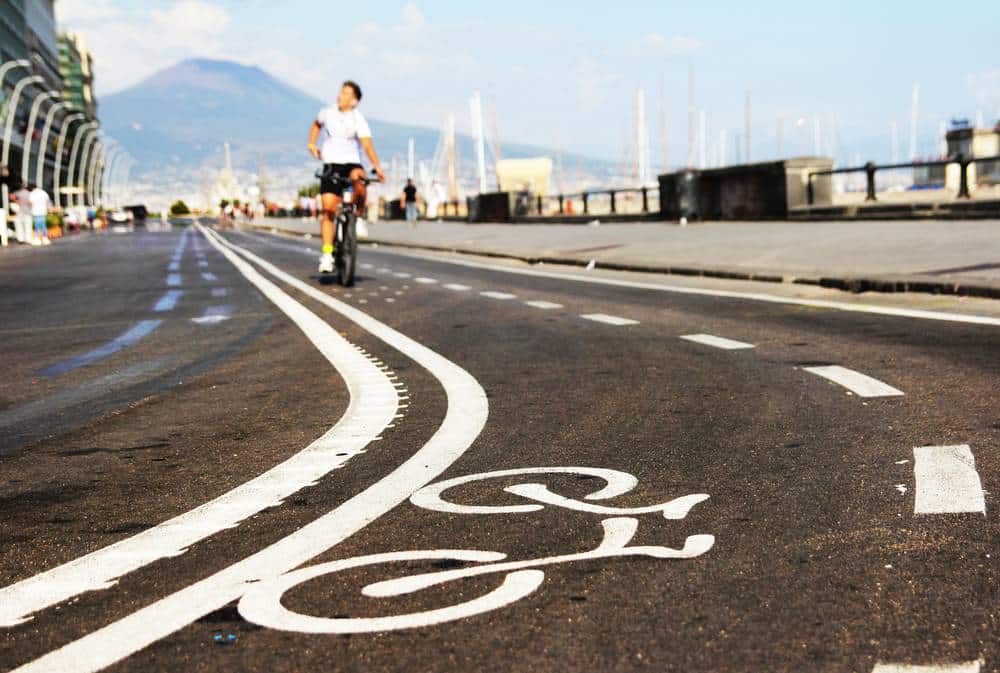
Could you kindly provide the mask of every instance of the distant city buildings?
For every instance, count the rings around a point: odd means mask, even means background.
[[[97,104],[93,92],[93,80],[92,57],[84,42],[82,36],[67,33],[59,36],[59,67],[62,83],[63,100],[69,104],[74,110],[83,112],[94,119],[97,115]]]
[[[76,134],[89,135],[95,132],[97,119],[97,102],[93,92],[94,69],[92,56],[81,38],[75,35],[58,35],[54,0],[1,0],[0,5],[0,66],[6,65],[0,87],[0,109],[5,117],[12,117],[10,136],[4,150],[4,158],[13,176],[25,181],[39,181],[58,203],[66,203],[67,177],[75,173],[74,181],[87,179],[82,164],[89,156],[87,143],[79,143],[75,166],[69,166]],[[39,159],[43,138],[46,142],[42,163]],[[57,184],[56,165],[64,179]],[[72,126],[62,133],[65,119]],[[62,150],[62,157],[57,157],[57,146]],[[61,194],[54,194],[58,186]]]

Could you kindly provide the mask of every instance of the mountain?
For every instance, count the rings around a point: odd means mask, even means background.
[[[196,178],[201,167],[220,168],[223,142],[231,142],[235,168],[253,171],[262,157],[269,168],[300,166],[310,163],[304,149],[308,125],[324,103],[303,91],[283,83],[260,68],[228,61],[195,59],[180,62],[123,91],[106,96],[101,101],[101,121],[106,132],[124,145],[139,162],[141,172],[150,173],[170,167],[177,173],[189,172]],[[387,163],[392,156],[406,156],[408,140],[413,137],[418,158],[432,157],[440,139],[440,130],[369,119],[382,160]],[[555,156],[553,150],[504,143],[504,157]],[[469,167],[473,153],[472,139],[460,135],[457,140],[461,163]],[[574,155],[563,155],[566,166],[608,167],[608,163]]]

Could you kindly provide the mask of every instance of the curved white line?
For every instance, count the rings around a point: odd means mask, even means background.
[[[482,430],[488,415],[488,404],[485,391],[469,373],[440,355],[360,311],[325,294],[287,274],[268,262],[202,228],[214,246],[221,250],[235,250],[272,274],[354,322],[390,346],[403,353],[429,371],[442,385],[447,397],[447,411],[440,427],[424,446],[385,477],[330,512],[285,538],[239,562],[17,669],[17,673],[39,673],[57,670],[63,673],[86,673],[100,670],[142,649],[242,595],[251,582],[275,577],[296,568],[357,532],[410,497],[414,492],[436,478],[466,451]]]
[[[10,627],[28,620],[33,613],[88,591],[110,588],[122,576],[160,559],[181,555],[188,547],[223,530],[237,526],[243,520],[267,508],[281,504],[287,497],[312,484],[359,453],[391,423],[399,403],[397,390],[388,376],[328,324],[262,276],[231,252],[222,250],[244,276],[292,320],[343,377],[350,396],[350,403],[342,418],[326,433],[292,457],[251,480],[200,506],[135,535],[24,580],[0,589],[0,626]]]

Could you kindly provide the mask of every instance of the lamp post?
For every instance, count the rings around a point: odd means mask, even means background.
[[[50,92],[43,92],[36,97],[31,107],[22,155],[22,160],[21,177],[23,183],[29,181],[29,169],[32,140],[39,111],[42,103],[47,100],[57,97],[57,93],[49,91]]]
[[[77,182],[80,188],[78,202],[79,207],[87,205],[87,188],[88,184],[87,180],[90,169],[91,151],[98,139],[98,134],[95,128],[95,132],[89,135],[83,144],[80,161],[80,171]]]
[[[10,102],[4,112],[6,119],[3,141],[2,154],[0,158],[0,166],[8,165],[11,135],[13,130],[13,122],[16,115],[17,106],[21,92],[29,84],[42,82],[44,80],[39,76],[32,75],[24,77],[18,81],[13,90]],[[5,185],[2,190],[2,225],[6,228],[6,218],[9,211],[9,195]]]
[[[54,201],[57,209],[61,209],[60,196],[62,159],[65,141],[70,125],[77,120],[85,119],[87,117],[82,113],[75,113],[66,116],[63,121],[58,138],[56,148],[56,158],[54,178]]]
[[[73,142],[69,162],[67,186],[71,188],[75,186],[75,181],[78,150],[83,136],[88,132],[97,128],[97,122],[88,122],[79,126],[76,131]],[[72,194],[67,194],[67,205],[73,205]]]
[[[101,188],[102,197],[111,201],[111,205],[122,205],[114,202],[118,199],[119,195],[115,189],[114,180],[116,170],[120,171],[122,162],[128,156],[126,151],[122,148],[120,144],[110,141],[114,144],[108,149],[108,155]]]
[[[64,102],[53,103],[46,116],[40,141],[40,145],[36,165],[36,176],[35,183],[44,188],[44,165],[48,147],[48,141],[52,125],[54,121],[56,112],[68,108],[68,104]]]

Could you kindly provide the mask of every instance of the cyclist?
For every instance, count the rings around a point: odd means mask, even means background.
[[[322,108],[310,129],[308,149],[314,157],[323,161],[324,167],[320,188],[322,204],[322,253],[319,264],[319,273],[332,273],[334,268],[333,256],[335,231],[335,219],[343,194],[343,186],[333,176],[353,181],[353,199],[359,213],[363,214],[366,194],[365,171],[361,164],[360,151],[362,147],[378,178],[384,181],[385,177],[373,144],[369,125],[357,107],[362,97],[360,86],[352,80],[343,82],[335,104]],[[322,135],[322,145],[317,144]]]

